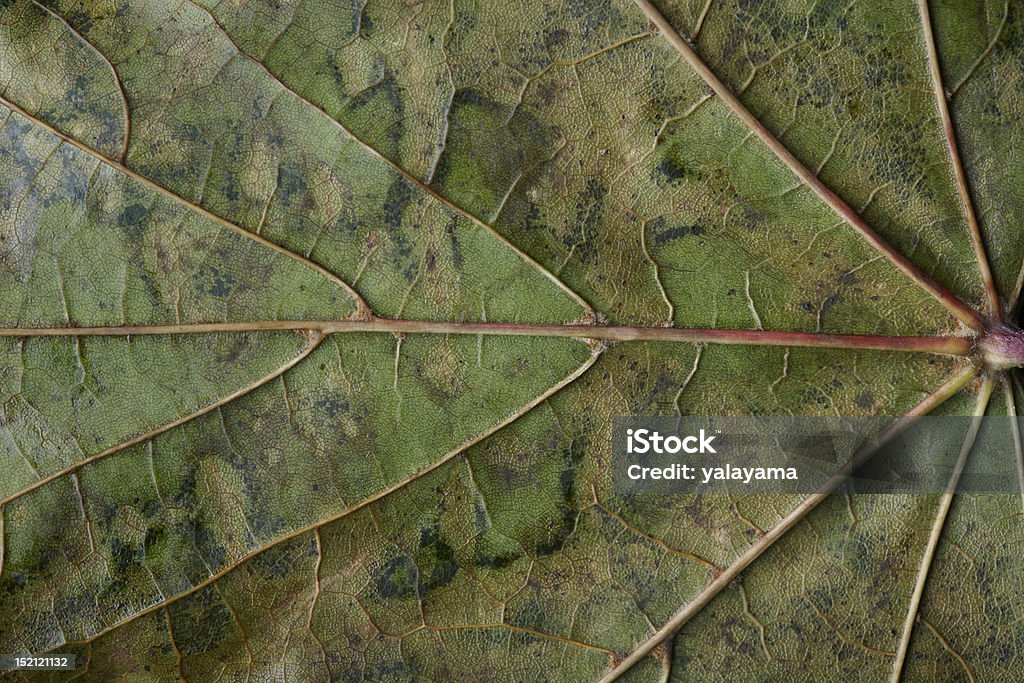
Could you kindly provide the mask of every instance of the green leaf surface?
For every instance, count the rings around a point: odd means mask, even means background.
[[[602,0],[513,3],[274,0],[0,0],[0,465],[0,652],[75,652],[78,680],[762,680],[1010,678],[1017,668],[1023,606],[1015,589],[1021,496],[618,496],[611,484],[611,418],[628,415],[822,415],[1014,414],[1024,395],[985,344],[996,323],[1014,324],[1024,246],[1014,226],[1022,210],[1019,155],[1022,22],[1018,8],[998,2],[862,3]]]

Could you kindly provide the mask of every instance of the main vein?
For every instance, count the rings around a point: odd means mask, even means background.
[[[705,82],[732,112],[805,184],[828,206],[849,225],[873,248],[967,325],[979,330],[983,328],[983,323],[975,311],[941,284],[935,281],[894,247],[887,242],[865,222],[863,218],[813,173],[747,109],[649,0],[634,0],[640,8],[690,66]]]
[[[918,352],[965,356],[973,352],[975,338],[956,336],[895,336],[864,334],[838,334],[787,331],[597,325],[488,322],[455,322],[371,317],[363,320],[273,320],[183,324],[80,327],[0,327],[0,337],[112,336],[229,333],[283,330],[312,331],[324,334],[369,332],[401,334],[409,333],[508,336],[564,337],[609,341],[650,341],[800,347]]]

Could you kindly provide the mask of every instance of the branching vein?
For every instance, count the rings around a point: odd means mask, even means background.
[[[639,645],[615,667],[608,671],[597,683],[612,683],[685,624],[727,586],[745,569],[829,496],[828,492],[833,490],[846,481],[850,472],[871,457],[877,449],[908,428],[917,418],[930,412],[961,390],[978,373],[974,367],[968,367],[958,372],[944,384],[930,394],[852,459],[851,463],[835,474],[822,485],[822,492],[807,496],[772,528],[738,557],[735,562],[719,574],[675,614],[659,629]]]
[[[938,52],[932,28],[928,5],[928,0],[918,0],[918,4],[928,57],[930,72],[947,148],[956,182],[958,193],[968,225],[977,264],[987,296],[990,315],[995,319],[1001,319],[1001,304],[999,295],[990,266],[964,167],[959,152],[956,134],[950,113],[946,94],[943,84]]]
[[[87,465],[103,459],[134,445],[148,441],[156,436],[217,409],[258,388],[280,376],[303,360],[318,347],[322,339],[322,335],[316,335],[296,357],[272,372],[208,405],[168,423],[90,456],[43,478],[0,500],[0,511],[10,502],[65,476],[74,474]]]
[[[418,177],[386,156],[353,133],[334,117],[321,107],[299,93],[282,81],[259,60],[242,50],[227,31],[210,11],[190,0],[185,1],[204,14],[238,53],[248,59],[280,87],[305,105],[320,113],[336,126],[343,134],[400,175],[420,191],[430,196],[452,213],[469,221],[495,238],[556,285],[585,311],[585,319],[592,320],[597,316],[589,303],[556,276],[510,241],[492,226],[440,194]]]
[[[180,196],[129,168],[120,162],[109,158],[101,153],[65,134],[4,97],[0,95],[0,104],[23,117],[36,126],[96,159],[198,215],[280,254],[318,273],[345,291],[353,301],[357,310],[353,317],[364,318],[370,315],[370,307],[354,289],[332,272],[302,256],[262,237]]]
[[[376,502],[405,487],[459,456],[472,447],[518,419],[584,374],[599,358],[601,352],[595,351],[581,366],[514,413],[441,457],[429,465],[396,482],[387,488],[365,498],[359,502],[321,520],[293,530],[238,558],[188,589],[159,601],[146,608],[137,611],[128,617],[99,631],[86,639],[78,641],[66,641],[57,648],[73,644],[91,643],[109,632],[169,606],[211,585],[258,555],[285,542],[328,525]]]
[[[927,580],[945,524],[955,491],[967,461],[968,456],[973,447],[996,381],[987,376],[976,399],[974,418],[964,437],[958,457],[947,485],[946,492],[941,496],[916,578],[892,670],[892,683],[898,683],[901,677],[914,626],[918,616],[921,600]]]
[[[934,280],[879,235],[843,200],[820,180],[782,143],[754,116],[708,66],[688,43],[662,15],[649,0],[634,1],[685,60],[743,123],[805,184],[828,206],[874,248],[963,322],[977,329],[982,329],[983,325],[976,312],[942,285]]]

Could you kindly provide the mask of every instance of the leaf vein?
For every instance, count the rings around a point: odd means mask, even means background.
[[[108,157],[66,134],[30,113],[23,108],[0,95],[0,105],[18,114],[32,124],[103,163],[200,216],[299,263],[323,276],[345,291],[355,305],[356,311],[353,315],[353,319],[365,319],[371,315],[371,309],[361,296],[347,283],[326,268],[288,249],[236,224],[177,194],[129,168],[117,160]]]
[[[616,666],[599,679],[598,683],[612,683],[685,624],[770,547],[828,497],[830,493],[816,493],[806,497],[771,529],[758,539],[727,568],[721,572],[689,601],[680,608],[661,628],[640,644]],[[832,491],[847,479],[847,468],[855,467],[871,456],[873,452],[904,430],[920,416],[930,412],[960,391],[979,372],[973,366],[969,366],[956,373],[944,384],[932,392],[874,440],[870,447],[859,453],[845,469],[841,469],[821,486],[823,491]]]
[[[139,610],[130,616],[97,632],[88,638],[77,640],[67,640],[56,646],[89,644],[106,634],[131,622],[165,608],[215,583],[256,556],[287,541],[324,527],[378,501],[403,488],[461,455],[467,450],[520,418],[583,375],[600,357],[600,351],[595,351],[581,366],[513,414],[444,455],[429,465],[396,482],[390,486],[332,515],[284,534],[263,546],[249,551],[186,590],[158,601],[148,607]],[[0,510],[4,509],[0,500]]]
[[[583,309],[587,321],[596,319],[596,313],[587,301],[554,274],[518,247],[493,226],[446,198],[421,179],[383,154],[368,143],[357,136],[324,109],[299,93],[282,81],[260,61],[243,50],[208,9],[197,4],[192,0],[184,0],[198,11],[203,13],[240,55],[249,60],[280,87],[305,105],[320,113],[350,139],[441,205],[453,214],[464,218],[491,235],[557,286]]]
[[[639,7],[689,65],[712,89],[752,134],[757,136],[814,194],[848,224],[872,247],[963,322],[977,330],[984,326],[977,313],[940,283],[935,281],[879,235],[842,199],[819,179],[758,119],[749,111],[732,91],[719,78],[649,0],[634,0]]]
[[[0,500],[0,510],[13,501],[56,480],[69,475],[73,476],[85,466],[103,459],[132,446],[149,441],[159,435],[208,413],[240,397],[253,391],[280,376],[310,355],[319,345],[324,336],[318,334],[295,358],[268,374],[220,399],[186,415],[85,458],[45,477]]]

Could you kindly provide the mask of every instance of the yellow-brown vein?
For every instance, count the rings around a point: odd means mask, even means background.
[[[987,376],[977,397],[972,422],[964,437],[959,454],[947,485],[946,492],[941,496],[924,550],[914,584],[892,668],[891,679],[892,683],[900,682],[915,623],[919,615],[920,605],[931,568],[934,563],[936,551],[944,528],[956,489],[970,453],[973,447],[995,385],[993,377]]]
[[[918,4],[927,53],[930,73],[946,144],[960,201],[966,218],[978,268],[988,298],[989,314],[996,320],[1002,320],[1001,302],[988,259],[980,226],[974,205],[968,181],[959,151],[956,134],[948,105],[948,98],[944,87],[938,52],[932,27],[928,4],[928,0],[918,0]]]
[[[88,49],[92,52],[109,68],[121,99],[124,121],[124,132],[121,150],[119,158],[122,163],[125,159],[130,139],[131,128],[130,113],[126,92],[124,86],[116,69],[111,61],[94,45],[89,41],[64,18],[52,10],[36,0],[31,0],[32,5],[49,16],[58,21]]]
[[[933,410],[957,393],[977,374],[978,370],[971,365],[955,373],[949,380],[926,397],[875,439],[871,445],[823,484],[820,493],[811,494],[805,498],[773,527],[750,546],[727,568],[719,574],[671,617],[653,634],[639,645],[616,666],[599,679],[598,683],[612,683],[673,634],[699,612],[751,564],[830,495],[831,491],[847,480],[849,472],[867,459],[880,447],[907,428],[919,417]]]
[[[62,132],[0,94],[0,104],[22,117],[35,126],[46,131],[63,142],[72,146],[141,184],[204,218],[284,256],[316,272],[342,289],[352,300],[356,310],[352,317],[356,319],[366,319],[373,313],[365,301],[351,286],[329,270],[309,259],[240,226],[173,192],[115,160]]]
[[[877,252],[883,256],[964,323],[979,330],[985,326],[976,311],[941,284],[935,281],[870,227],[861,216],[805,166],[760,120],[755,117],[649,0],[633,0],[673,47],[740,121],[770,149],[797,178],[813,191],[815,195],[849,225]]]
[[[55,648],[71,645],[90,644],[108,633],[177,602],[211,585],[258,555],[285,542],[326,526],[376,502],[405,487],[461,455],[467,450],[514,422],[584,374],[600,357],[602,349],[593,347],[591,355],[581,366],[513,414],[447,453],[431,464],[415,472],[386,488],[326,518],[293,530],[238,558],[188,589],[159,601],[114,624],[109,625],[87,638],[63,643]]]
[[[277,85],[296,99],[325,117],[347,137],[413,185],[420,191],[428,195],[455,215],[466,219],[496,239],[558,287],[584,310],[583,320],[588,322],[596,319],[596,313],[588,302],[553,273],[519,248],[493,226],[445,197],[436,191],[428,184],[357,136],[334,117],[321,107],[305,97],[286,84],[263,63],[243,50],[209,10],[197,4],[192,0],[183,1],[204,14],[211,23],[223,36],[238,54],[249,60]],[[631,43],[636,37],[622,43]]]
[[[61,478],[77,472],[84,467],[135,445],[148,441],[161,434],[213,411],[255,390],[282,375],[306,358],[318,347],[326,335],[314,331],[301,352],[286,363],[251,383],[213,402],[177,419],[94,454],[37,480],[31,484],[0,500],[0,512],[9,503]]]
[[[978,68],[987,58],[998,43],[1000,39],[1008,21],[1010,9],[1009,0],[1004,0],[1003,16],[998,27],[994,35],[985,48],[967,70],[961,78],[949,91],[950,98],[955,97],[960,90],[970,79],[976,72]]]

